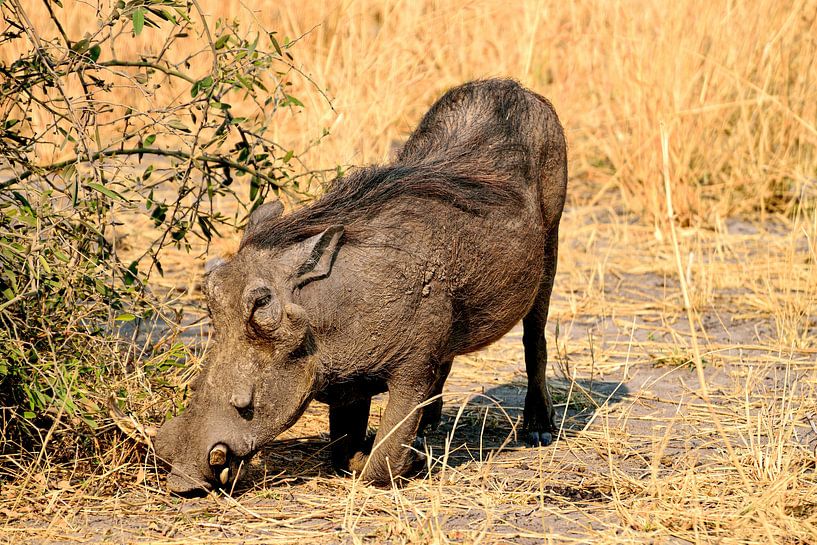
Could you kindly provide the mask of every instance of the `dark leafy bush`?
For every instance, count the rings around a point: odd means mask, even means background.
[[[166,248],[190,249],[195,241],[207,243],[224,229],[235,228],[271,193],[285,192],[297,198],[299,177],[315,176],[300,165],[292,151],[278,147],[269,134],[279,112],[304,106],[288,92],[288,76],[294,69],[291,44],[262,29],[244,30],[237,21],[208,22],[195,0],[137,0],[99,3],[98,13],[106,13],[95,30],[82,36],[68,36],[60,23],[67,17],[59,1],[44,1],[54,33],[32,26],[27,8],[15,0],[0,3],[5,26],[0,37],[0,47],[16,53],[13,61],[0,64],[0,343],[0,399],[4,453],[32,451],[42,447],[55,432],[70,431],[78,437],[91,436],[102,420],[104,401],[118,379],[138,369],[146,384],[161,383],[165,373],[185,359],[179,343],[162,343],[135,354],[130,340],[116,334],[119,324],[154,319],[163,312],[176,317],[149,288],[152,276],[163,274],[162,259]],[[150,241],[124,259],[117,240],[132,225],[147,225]],[[122,44],[151,32],[156,54],[137,50],[124,57],[114,54],[127,49]],[[235,212],[226,216],[217,203],[231,202]]]

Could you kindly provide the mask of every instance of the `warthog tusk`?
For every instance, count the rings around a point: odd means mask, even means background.
[[[212,466],[221,466],[227,463],[227,455],[228,451],[227,447],[223,444],[219,443],[214,446],[211,450],[209,454],[209,464]]]
[[[219,478],[222,485],[226,485],[228,483],[229,477],[229,467],[225,467],[221,472]]]

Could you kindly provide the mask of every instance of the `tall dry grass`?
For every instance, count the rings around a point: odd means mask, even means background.
[[[630,209],[657,220],[665,217],[658,124],[665,123],[669,129],[676,212],[683,221],[713,223],[732,213],[792,212],[799,201],[817,193],[817,0],[789,0],[664,2],[657,0],[550,2],[530,0],[512,3],[495,0],[438,2],[351,0],[316,2],[286,0],[260,6],[239,0],[202,0],[202,8],[211,18],[237,19],[300,41],[293,64],[307,75],[293,74],[293,93],[307,105],[303,111],[280,121],[278,140],[291,149],[304,150],[312,168],[386,160],[394,142],[403,139],[427,106],[447,88],[469,79],[499,76],[515,78],[552,99],[568,132],[574,199],[603,203],[619,192]],[[81,36],[97,21],[97,3],[66,0],[63,24],[68,35]],[[162,29],[148,29],[136,39],[121,39],[114,51],[103,51],[102,57],[135,58],[160,47]],[[32,21],[44,35],[54,34],[40,1],[24,0]],[[194,68],[206,73],[211,61],[201,37],[191,36],[181,47],[202,51]],[[116,100],[143,100],[126,89],[117,89]],[[318,147],[312,145],[326,127],[332,133]],[[16,52],[2,51],[0,56],[8,61]],[[327,89],[331,108],[320,90]],[[102,14],[110,7],[101,1]]]
[[[282,1],[260,6],[235,0],[199,2],[212,17],[234,17],[296,40],[292,91],[306,106],[280,118],[276,139],[314,168],[383,161],[442,91],[467,79],[500,76],[514,77],[552,99],[567,130],[570,147],[572,205],[565,216],[557,286],[548,338],[558,322],[549,373],[573,377],[622,377],[633,382],[630,397],[618,404],[601,403],[588,427],[567,435],[549,449],[493,452],[483,460],[480,440],[451,440],[460,451],[481,447],[471,462],[391,490],[378,490],[319,472],[326,411],[317,406],[288,434],[269,468],[287,467],[288,473],[259,477],[251,494],[186,504],[166,498],[148,452],[142,465],[132,464],[134,443],[124,438],[92,473],[54,464],[19,471],[32,478],[9,487],[8,537],[81,540],[103,527],[103,540],[291,542],[296,540],[413,543],[594,542],[809,543],[817,540],[815,457],[815,306],[817,302],[817,131],[817,0],[668,2],[657,0],[549,2],[352,0],[329,2]],[[518,382],[522,358],[519,342],[458,360],[446,391],[473,392],[485,385]],[[80,36],[95,23],[94,4],[66,0],[64,26],[69,35]],[[676,244],[668,242],[660,125],[667,127],[669,187],[679,224]],[[156,48],[152,28],[136,39],[121,40],[112,55],[129,59]],[[201,274],[186,258],[163,281],[192,291]],[[702,403],[695,377],[685,372],[697,344],[713,404]],[[178,54],[201,50],[197,69],[205,76],[210,62],[203,39],[192,35]],[[44,35],[53,34],[37,0],[22,2]],[[729,220],[732,214],[760,215],[783,211],[766,224]],[[118,88],[112,98],[145,106],[136,92]],[[678,285],[682,276],[687,284],[690,314]],[[318,444],[298,461],[298,444]],[[479,420],[481,409],[468,405],[469,418]],[[693,321],[700,337],[692,341],[687,322]],[[187,93],[188,89],[171,86],[162,93]],[[131,391],[148,387],[134,378]],[[637,223],[621,207],[643,216]],[[235,243],[218,241],[216,252]],[[331,134],[314,146],[326,127]]]

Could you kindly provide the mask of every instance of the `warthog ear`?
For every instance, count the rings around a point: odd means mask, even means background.
[[[294,276],[294,287],[299,288],[312,281],[324,278],[330,274],[336,256],[341,246],[341,240],[344,234],[344,226],[336,225],[328,228],[323,232],[308,239],[300,244],[309,252],[309,257],[298,269]]]
[[[264,203],[252,212],[248,220],[241,242],[242,244],[251,236],[268,220],[280,216],[283,211],[283,205],[280,200],[276,200]]]
[[[227,261],[221,257],[216,257],[209,259],[205,262],[204,269],[204,274],[208,275],[221,266]]]

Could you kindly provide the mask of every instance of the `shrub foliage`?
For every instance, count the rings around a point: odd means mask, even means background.
[[[68,36],[61,22],[69,15],[59,0],[45,0],[51,24],[46,28],[35,28],[22,2],[10,0],[0,4],[5,26],[0,37],[0,48],[22,52],[0,66],[0,344],[0,404],[3,408],[3,451],[34,451],[58,430],[87,431],[97,428],[102,405],[114,378],[133,370],[133,355],[117,332],[117,324],[154,318],[163,309],[148,288],[151,275],[162,274],[162,252],[170,246],[189,250],[195,240],[207,242],[226,228],[236,227],[271,192],[284,191],[295,197],[312,174],[304,169],[292,151],[277,146],[271,134],[277,114],[304,106],[288,92],[288,79],[293,69],[292,43],[262,29],[243,27],[238,21],[210,20],[195,0],[135,0],[98,3],[99,25],[82,36]],[[165,344],[142,355],[163,363],[139,369],[148,384],[180,359],[179,349]],[[149,225],[149,242],[124,260],[117,236],[134,225]],[[149,38],[149,44],[128,57],[121,54],[124,44]],[[215,201],[232,203],[236,213],[229,217],[217,211]]]

